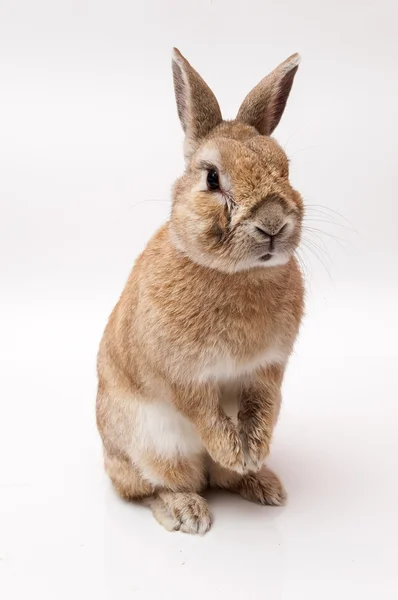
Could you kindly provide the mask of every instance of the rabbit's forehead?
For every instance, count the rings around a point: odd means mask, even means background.
[[[274,139],[263,136],[255,136],[243,142],[231,139],[221,138],[214,140],[210,140],[202,145],[198,153],[198,159],[213,165],[222,171],[229,173],[232,178],[237,180],[254,177],[256,179],[262,179],[269,174],[274,174],[281,177],[287,176],[288,170],[288,162],[285,154]]]

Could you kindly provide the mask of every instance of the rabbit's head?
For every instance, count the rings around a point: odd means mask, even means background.
[[[234,121],[223,121],[218,102],[208,86],[178,50],[174,50],[173,59],[174,84],[179,117],[185,133],[185,146],[186,172],[176,181],[173,192],[173,204],[170,228],[173,241],[176,247],[195,262],[229,273],[256,267],[274,267],[287,263],[298,245],[300,238],[303,207],[301,196],[290,186],[287,156],[281,148],[270,136],[281,118],[298,67],[299,55],[293,55],[262,80],[246,97]]]

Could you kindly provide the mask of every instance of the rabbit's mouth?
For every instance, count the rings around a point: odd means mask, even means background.
[[[291,256],[291,252],[284,250],[269,252],[262,255],[256,259],[256,266],[262,265],[264,268],[273,267],[284,265],[288,262]]]
[[[270,260],[273,256],[271,253],[268,253],[260,257],[261,262],[262,261],[266,261],[265,262]]]

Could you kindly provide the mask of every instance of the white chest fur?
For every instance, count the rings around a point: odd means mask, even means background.
[[[222,382],[232,381],[255,372],[258,368],[273,364],[285,364],[287,360],[288,356],[287,352],[280,347],[276,346],[272,346],[263,352],[256,355],[245,361],[239,361],[226,353],[213,358],[210,354],[206,359],[202,368],[198,372],[198,380],[203,382],[212,380]]]

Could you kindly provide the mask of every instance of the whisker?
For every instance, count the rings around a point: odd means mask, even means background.
[[[309,269],[304,259],[299,253],[301,249],[298,248],[294,253],[295,256],[298,261],[300,267],[302,272],[303,272],[307,281],[310,281],[309,273]]]
[[[349,231],[351,231],[358,234],[358,231],[354,229],[353,228],[334,220],[325,219],[321,219],[310,217],[306,217],[304,214],[303,221],[310,222],[324,223],[338,226],[343,228]]]
[[[289,137],[288,139],[283,146],[284,150],[286,150],[287,145],[300,129],[301,129],[302,125],[298,127],[297,127]]]
[[[318,256],[314,250],[308,247],[307,250],[309,250],[315,257],[320,263],[324,269],[330,281],[332,281],[332,279],[329,268],[325,265],[324,261]]]
[[[326,244],[323,241],[323,246],[320,246],[316,241],[312,239],[307,237],[303,237],[303,240],[310,244],[311,244],[324,255],[325,259],[330,260],[331,260]]]
[[[302,244],[313,254],[322,265],[326,272],[330,280],[331,281],[333,280],[332,279],[329,267],[325,262],[318,254],[311,245],[308,240],[302,240]]]
[[[303,228],[303,232],[307,232],[311,234],[312,235],[316,236],[317,239],[322,246],[325,251],[327,251],[327,246],[325,241],[315,232],[311,230],[311,229],[304,226]]]
[[[304,226],[304,230],[305,230],[314,234],[315,235],[320,239],[320,235],[318,234],[321,234],[328,237],[332,239],[342,247],[345,248],[343,244],[343,242],[347,244],[352,245],[349,241],[334,235],[317,228],[310,227]]]
[[[289,159],[293,159],[298,153],[301,153],[305,151],[310,150],[315,148],[324,147],[324,144],[315,144],[317,145],[308,146],[295,151],[292,155],[289,156]]]
[[[312,217],[316,219],[322,217],[323,219],[327,219],[331,221],[331,222],[335,224],[339,224],[342,222],[333,213],[329,213],[321,209],[312,207],[307,207],[306,205],[305,209],[305,213],[304,217]]]
[[[324,205],[312,205],[308,204],[310,205],[306,205],[306,208],[319,209],[323,209],[318,212],[322,212],[322,210],[325,210],[330,212],[333,213],[341,218],[351,226],[356,232],[356,230],[352,222],[346,217],[337,211],[328,207]]]
[[[284,150],[285,149],[292,138],[296,135],[298,131],[304,127],[309,123],[311,119],[307,119],[307,120],[303,122],[300,126],[296,128],[283,145]]]

